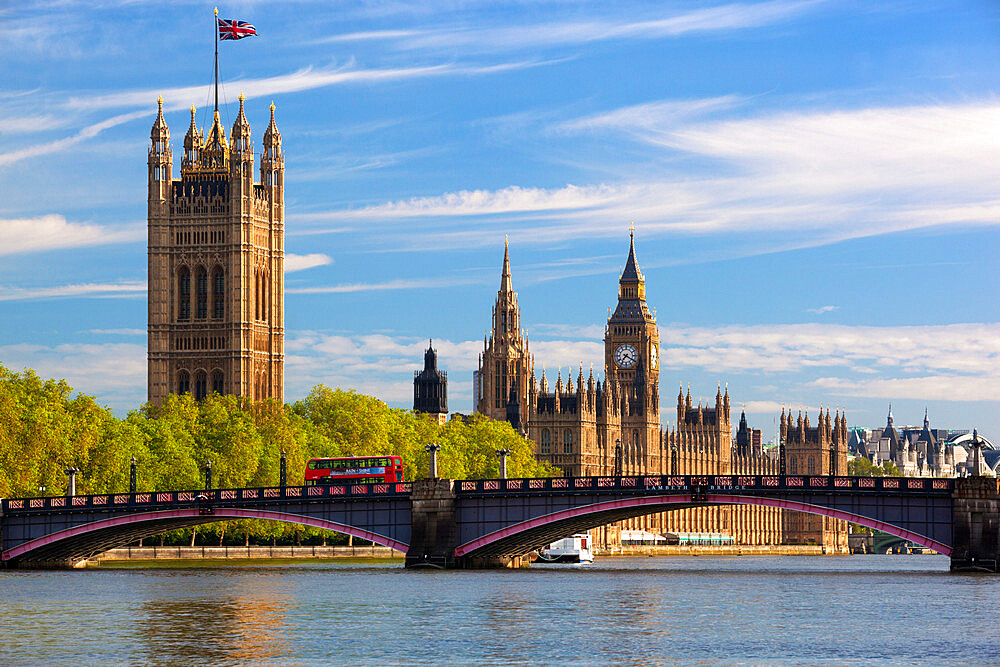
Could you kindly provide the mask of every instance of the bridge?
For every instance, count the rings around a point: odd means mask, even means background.
[[[759,505],[817,514],[867,526],[931,548],[952,558],[952,569],[981,569],[997,572],[1000,555],[1000,487],[994,478],[933,479],[818,476],[656,476],[470,480],[426,479],[411,483],[307,486],[148,492],[7,499],[0,501],[0,554],[5,567],[66,567],[78,565],[102,551],[168,530],[230,519],[269,519],[328,529],[372,541],[406,554],[406,567],[499,567],[566,535],[618,521],[671,510],[714,505]]]

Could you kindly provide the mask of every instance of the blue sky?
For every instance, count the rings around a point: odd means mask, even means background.
[[[286,149],[286,401],[301,397],[316,383],[359,389],[400,407],[412,401],[412,375],[431,336],[449,374],[451,410],[471,409],[471,377],[496,295],[505,234],[509,235],[514,283],[539,370],[601,369],[603,325],[627,251],[629,222],[635,221],[638,258],[661,329],[663,419],[668,422],[679,383],[707,399],[722,381],[768,438],[781,405],[846,407],[852,425],[881,425],[890,401],[898,424],[919,422],[927,405],[934,426],[1000,432],[1000,271],[997,260],[1000,213],[1000,5],[990,2],[857,2],[777,0],[766,2],[456,2],[249,2],[220,4],[220,16],[252,21],[261,37],[219,44],[227,128],[242,90],[258,149],[272,99]],[[145,400],[145,161],[156,97],[163,94],[176,154],[195,103],[200,124],[208,123],[213,44],[212,3],[59,2],[0,8],[0,324],[0,363],[62,378],[122,413]]]

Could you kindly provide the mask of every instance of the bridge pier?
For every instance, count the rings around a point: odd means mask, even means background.
[[[405,560],[405,568],[472,569],[492,569],[524,566],[526,560],[521,558],[479,557],[456,557],[457,531],[455,505],[455,480],[436,478],[413,481],[411,496],[411,537]]]
[[[992,477],[957,478],[953,498],[953,551],[951,557],[951,571],[982,571],[995,573],[1000,572],[1000,480]]]

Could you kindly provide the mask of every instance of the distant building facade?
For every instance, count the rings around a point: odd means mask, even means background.
[[[151,133],[151,145],[148,155],[148,400],[157,405],[170,393],[191,393],[199,400],[211,392],[283,401],[284,160],[281,137],[275,123],[273,104],[269,124],[263,137],[259,182],[254,180],[254,148],[241,94],[238,113],[228,143],[217,110],[206,138],[195,123],[195,107],[184,142],[179,180],[174,178],[169,129],[162,114],[162,98]]]
[[[438,370],[437,365],[437,356],[431,340],[424,356],[424,369],[414,373],[414,393],[413,410],[433,415],[440,425],[446,422],[448,410],[447,405],[447,372]]]
[[[922,428],[908,427],[897,429],[894,424],[892,409],[890,404],[885,427],[857,433],[859,453],[878,465],[891,461],[905,477],[953,477],[959,474],[966,457],[966,450],[955,444],[960,441],[969,439],[960,437],[968,431],[950,431],[946,429],[932,429],[926,409]]]

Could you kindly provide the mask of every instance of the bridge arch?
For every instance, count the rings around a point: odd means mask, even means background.
[[[320,528],[348,534],[405,553],[408,548],[407,544],[361,528],[297,514],[264,510],[229,508],[213,508],[212,514],[201,514],[199,508],[186,508],[124,515],[83,524],[52,533],[23,543],[3,552],[2,559],[8,561],[24,559],[32,561],[81,561],[103,551],[128,544],[143,538],[171,530],[220,521],[239,519],[258,519],[279,521]]]
[[[612,500],[563,510],[524,520],[459,545],[454,552],[456,557],[520,556],[571,533],[586,530],[617,521],[639,517],[658,512],[715,505],[752,505],[774,507],[834,518],[869,527],[931,548],[949,557],[953,551],[951,546],[898,526],[873,518],[819,505],[768,497],[721,494],[708,494],[697,502],[692,502],[690,493],[653,496],[642,496]]]

